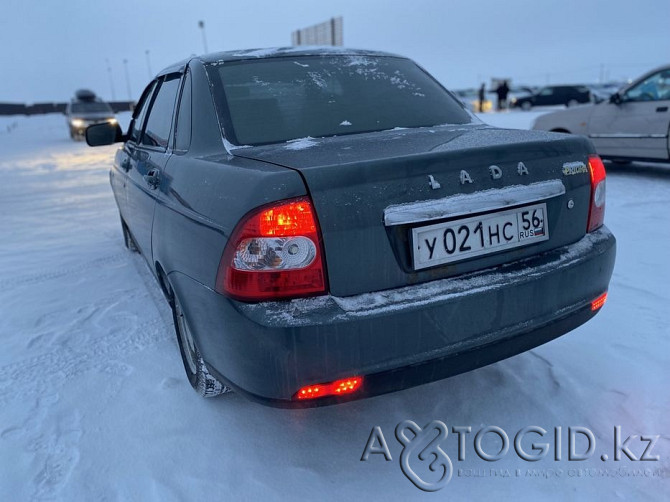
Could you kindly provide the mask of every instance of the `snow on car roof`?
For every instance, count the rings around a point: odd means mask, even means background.
[[[292,56],[338,55],[345,56],[373,56],[404,57],[399,55],[391,53],[371,50],[346,48],[335,46],[289,46],[285,47],[262,48],[226,51],[207,54],[186,59],[169,66],[160,71],[157,75],[159,77],[166,74],[173,73],[181,73],[191,59],[197,59],[206,64],[222,64],[227,62],[270,58]]]
[[[401,57],[397,55],[385,52],[360,49],[354,49],[335,46],[291,46],[287,47],[282,47],[259,49],[254,49],[230,51],[214,53],[201,56],[200,59],[205,63],[210,63],[223,62],[252,59],[293,56],[330,55],[361,56],[388,56]]]

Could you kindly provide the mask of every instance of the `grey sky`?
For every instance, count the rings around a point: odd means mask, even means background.
[[[209,51],[290,45],[290,31],[338,16],[344,16],[344,46],[384,50],[408,56],[419,62],[450,88],[474,87],[491,77],[511,77],[515,83],[597,82],[602,74],[611,79],[632,78],[653,67],[670,63],[670,0],[530,0],[414,0],[248,1],[201,0],[186,3],[173,0],[118,0],[110,3],[93,0],[0,0],[0,64],[3,69],[0,81],[0,101],[27,102],[68,100],[76,88],[87,87],[109,100],[113,95],[105,58],[110,62],[116,99],[129,98],[122,60],[127,58],[133,99],[137,98],[149,79],[145,50],[149,50],[152,72],[190,55],[203,53],[202,34],[197,22],[204,19]]]

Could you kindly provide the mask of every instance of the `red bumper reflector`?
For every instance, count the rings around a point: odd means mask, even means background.
[[[606,292],[601,295],[591,302],[591,311],[595,311],[601,308],[605,303],[607,299],[607,292]]]
[[[334,396],[348,394],[355,392],[361,387],[363,381],[363,377],[357,376],[339,380],[331,383],[317,384],[306,386],[300,389],[295,396],[298,400],[302,400],[311,399],[329,396]]]

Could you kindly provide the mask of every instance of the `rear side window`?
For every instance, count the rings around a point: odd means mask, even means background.
[[[129,133],[130,139],[136,142],[139,140],[147,110],[151,102],[151,97],[156,84],[155,80],[146,88],[141,98],[137,108],[133,115],[133,119],[131,123]]]
[[[191,74],[189,70],[185,75],[183,88],[178,111],[175,129],[175,149],[181,151],[187,151],[190,145],[191,137]]]
[[[167,148],[171,127],[177,93],[181,76],[177,75],[163,81],[160,86],[154,99],[148,117],[144,133],[141,139],[141,143],[146,146]]]
[[[320,137],[392,129],[398,127],[415,127],[470,123],[473,119],[453,97],[429,75],[410,60],[396,57],[368,56],[309,56],[273,58],[259,61],[240,61],[207,67],[220,119],[229,140],[238,145],[252,145],[281,142],[309,136]]]

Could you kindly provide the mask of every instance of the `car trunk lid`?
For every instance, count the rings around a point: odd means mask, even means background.
[[[316,209],[323,238],[331,293],[339,297],[399,287],[462,274],[526,258],[575,241],[585,234],[589,206],[590,184],[588,170],[563,168],[567,166],[586,165],[593,150],[586,139],[534,131],[505,130],[477,124],[471,125],[398,130],[317,139],[307,138],[280,144],[234,149],[234,155],[280,165],[301,173]],[[534,203],[546,204],[547,239],[454,262],[418,267],[413,257],[416,230],[426,226],[465,219]]]

